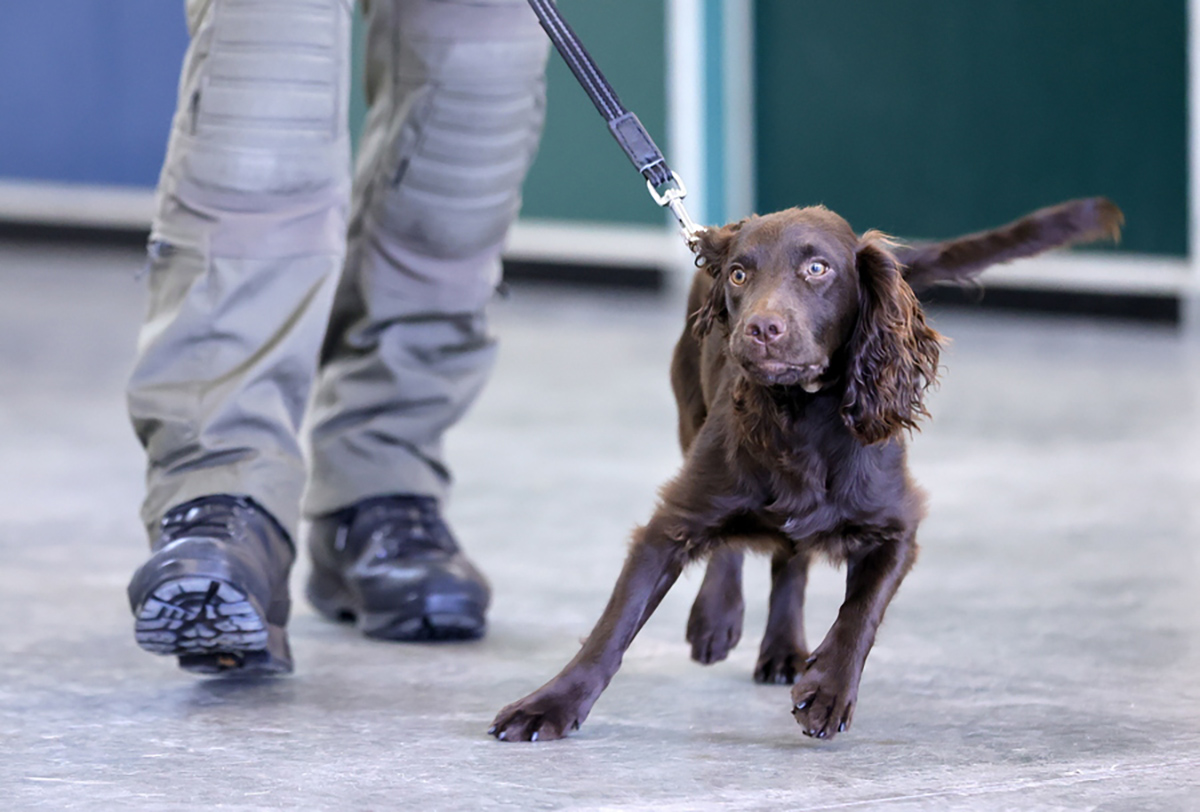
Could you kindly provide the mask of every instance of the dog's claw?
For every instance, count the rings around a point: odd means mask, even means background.
[[[493,721],[492,726],[493,735],[500,741],[529,743],[534,742],[546,742],[563,738],[570,729],[578,729],[582,720],[586,717],[576,696],[567,695],[571,692],[554,684],[548,684],[532,694],[501,709]],[[592,699],[588,697],[587,702],[589,706]]]

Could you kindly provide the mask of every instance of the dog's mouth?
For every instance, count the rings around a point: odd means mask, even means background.
[[[765,359],[753,361],[743,361],[741,365],[751,378],[762,384],[772,386],[797,386],[809,393],[816,393],[825,385],[821,378],[827,367],[823,364],[796,364],[783,361]]]

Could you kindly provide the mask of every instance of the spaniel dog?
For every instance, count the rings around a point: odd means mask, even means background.
[[[876,230],[857,235],[843,218],[822,207],[792,209],[701,232],[685,327],[671,366],[684,459],[680,472],[662,488],[659,505],[645,526],[638,528],[609,602],[578,654],[546,685],[500,711],[489,733],[504,741],[556,739],[579,727],[620,666],[625,650],[688,563],[705,558],[709,564],[687,626],[694,659],[707,663],[723,659],[742,634],[741,551],[763,551],[773,557],[769,617],[754,674],[759,682],[793,684],[790,709],[806,735],[825,740],[851,727],[862,669],[888,605],[917,556],[916,531],[925,511],[925,497],[907,471],[905,435],[925,416],[924,394],[937,377],[941,337],[927,322],[914,290],[940,282],[968,282],[990,265],[1064,245],[1120,235],[1122,212],[1106,199],[1093,198],[1040,210],[1004,227],[943,242],[904,247]],[[815,555],[846,564],[845,600],[822,643],[810,650],[804,635],[803,606],[808,567]]]

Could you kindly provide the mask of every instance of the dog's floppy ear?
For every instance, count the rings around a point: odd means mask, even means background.
[[[696,338],[702,338],[710,332],[717,323],[727,324],[728,316],[723,283],[725,266],[733,239],[746,220],[743,220],[717,228],[709,227],[698,232],[695,249],[697,266],[706,270],[712,277],[714,281],[707,298],[696,313],[693,330]]]
[[[929,416],[922,401],[925,391],[936,380],[941,340],[939,334],[926,324],[923,312],[910,286],[904,281],[901,268],[892,251],[893,242],[880,232],[870,231],[862,235],[857,248],[856,261],[859,278],[859,315],[848,348],[846,387],[841,416],[859,441],[870,444],[890,438],[902,429],[913,429],[922,416]]]

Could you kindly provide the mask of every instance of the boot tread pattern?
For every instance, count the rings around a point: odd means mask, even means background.
[[[237,652],[260,651],[267,647],[268,631],[266,623],[244,593],[227,583],[204,577],[184,577],[166,581],[155,588],[137,612],[135,626],[136,641],[143,649],[157,654],[176,655],[215,654],[221,652]]]

